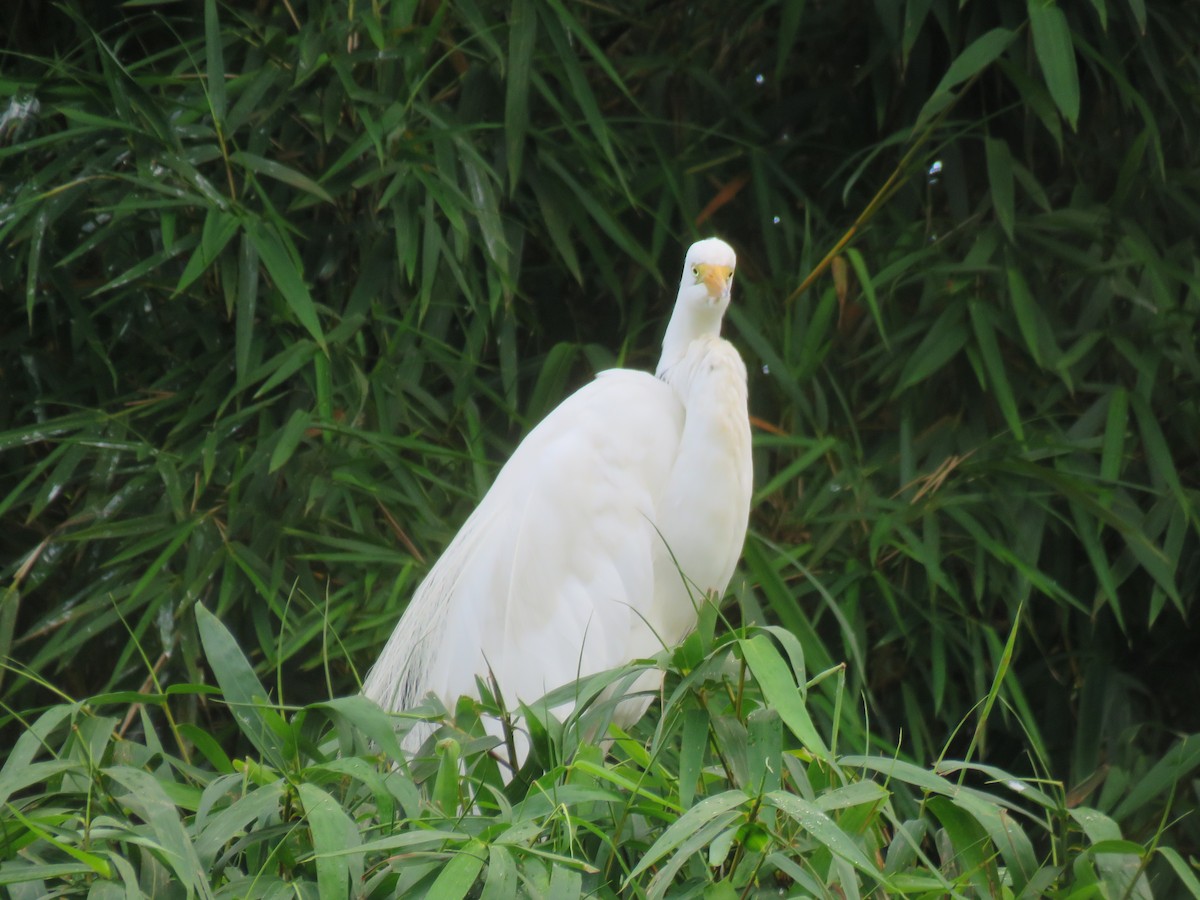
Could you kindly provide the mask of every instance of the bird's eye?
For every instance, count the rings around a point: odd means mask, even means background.
[[[699,268],[693,265],[692,270],[693,276],[698,278],[700,275]]]

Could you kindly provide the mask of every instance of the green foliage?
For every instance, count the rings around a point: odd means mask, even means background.
[[[1093,887],[1111,896],[1149,896],[1148,865],[1163,859],[1189,887],[1196,882],[1176,852],[1125,841],[1113,820],[1090,807],[1069,808],[1061,787],[1013,777],[994,767],[943,760],[933,772],[889,756],[834,755],[816,733],[804,740],[783,709],[807,691],[798,641],[782,629],[695,635],[668,662],[662,719],[633,737],[615,731],[609,754],[586,738],[612,713],[602,688],[637,674],[634,668],[604,674],[574,688],[586,699],[564,725],[530,710],[535,757],[510,784],[501,780],[495,758],[504,746],[480,727],[479,709],[471,703],[411,763],[401,754],[390,717],[360,696],[289,710],[273,705],[228,630],[202,606],[197,608],[198,629],[221,695],[197,685],[179,685],[159,694],[115,694],[51,706],[30,724],[0,770],[0,881],[14,898],[55,895],[248,897],[537,896],[740,896],[787,886],[807,896],[1059,896]],[[189,698],[226,705],[253,752],[230,760],[207,735],[175,724],[170,710]],[[108,711],[131,708],[122,727]]]
[[[1200,7],[1122,2],[760,2],[736,13],[717,3],[566,4],[557,0],[258,4],[12,0],[0,13],[6,41],[0,73],[0,353],[0,694],[6,778],[20,777],[5,827],[48,861],[104,883],[163,878],[204,891],[175,868],[217,866],[328,885],[358,871],[312,843],[383,840],[364,824],[442,817],[414,853],[443,890],[490,878],[497,897],[518,878],[533,891],[594,882],[581,861],[608,847],[607,885],[634,893],[687,884],[722,895],[774,871],[811,891],[986,892],[1002,877],[1036,886],[1132,885],[1128,854],[1195,891],[1197,754],[1200,408],[1196,99],[1200,94]],[[530,812],[514,851],[485,827],[460,832],[450,800],[478,794],[481,733],[461,737],[434,784],[356,754],[353,733],[386,746],[378,715],[347,701],[409,595],[523,432],[593,372],[616,363],[650,368],[682,250],[694,235],[717,232],[740,251],[730,333],[751,366],[758,493],[732,623],[783,626],[788,655],[754,630],[701,653],[746,664],[780,719],[747,708],[712,716],[687,690],[663,711],[652,765],[622,740],[609,764],[593,749],[546,769],[565,787],[588,772],[654,826],[647,832],[587,813]],[[812,854],[793,871],[769,852],[800,833],[760,824],[805,817],[738,776],[764,765],[747,748],[781,746],[780,791],[824,811],[885,878],[805,830]],[[999,839],[995,816],[927,782],[951,760],[990,810],[1017,802],[1037,870]],[[730,804],[677,843],[650,850],[696,800],[726,796]],[[887,793],[868,813],[822,797],[870,781]],[[1045,792],[1045,803],[980,787],[1003,768]],[[201,842],[209,817],[231,804],[233,776],[251,802]],[[396,847],[355,857],[389,886]],[[217,673],[236,728],[211,711],[208,672]],[[199,610],[213,610],[246,654],[214,640]],[[779,684],[820,672],[802,704]],[[875,777],[861,760],[896,759],[886,779]],[[743,755],[714,767],[695,747]],[[939,841],[973,855],[949,867]],[[254,841],[222,850],[250,821]]]

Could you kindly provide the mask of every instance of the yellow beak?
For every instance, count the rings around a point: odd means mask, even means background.
[[[727,291],[732,273],[731,267],[717,265],[701,264],[696,267],[699,271],[702,280],[711,296],[719,296]]]

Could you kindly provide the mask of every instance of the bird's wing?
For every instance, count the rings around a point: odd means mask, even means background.
[[[581,674],[591,674],[627,661],[632,610],[648,601],[654,589],[655,510],[668,483],[683,427],[684,410],[672,388],[647,374],[623,369],[606,372],[567,399],[528,435],[498,475],[492,487],[422,584],[366,683],[364,691],[383,705],[402,709],[432,691],[446,702],[475,691],[475,678],[492,672],[509,705],[518,699],[530,702]]]

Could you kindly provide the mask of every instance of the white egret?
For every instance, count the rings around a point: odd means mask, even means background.
[[[696,623],[698,604],[706,592],[724,592],[742,550],[753,486],[745,365],[734,347],[718,335],[729,300],[736,259],[728,244],[712,237],[689,248],[656,375],[625,369],[608,370],[565,400],[524,438],[480,503],[417,590],[364,684],[363,692],[387,710],[411,709],[431,691],[450,709],[460,695],[477,693],[476,679],[492,675],[507,703],[533,703],[558,686],[654,653],[681,640]],[[626,727],[642,715],[650,700],[635,698],[617,707],[616,719]],[[416,728],[404,743],[413,751],[430,731]]]

